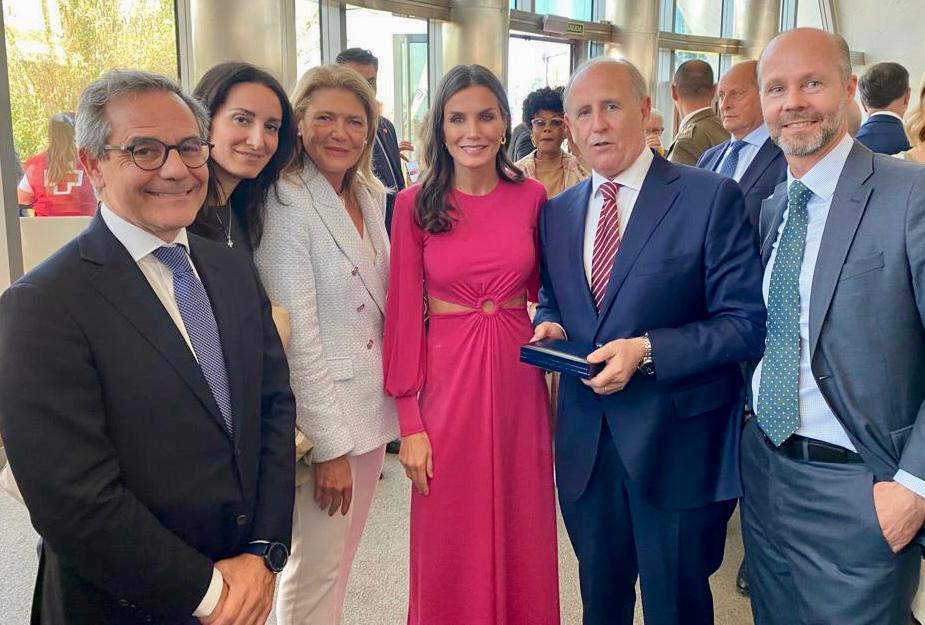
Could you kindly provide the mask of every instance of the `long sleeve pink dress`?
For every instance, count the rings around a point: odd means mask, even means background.
[[[455,226],[448,232],[433,235],[419,227],[414,219],[417,184],[397,195],[392,226],[392,259],[385,324],[384,367],[386,392],[397,399],[402,436],[426,430],[433,448],[433,476],[428,497],[413,491],[411,504],[409,625],[559,625],[559,615],[555,505],[546,387],[542,372],[519,362],[519,349],[533,334],[526,307],[504,308],[499,305],[538,286],[537,218],[546,197],[543,185],[531,179],[519,184],[501,180],[489,195],[473,196],[453,191]],[[425,322],[426,295],[472,309],[464,312],[428,314]]]

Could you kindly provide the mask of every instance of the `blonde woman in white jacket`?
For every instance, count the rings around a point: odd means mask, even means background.
[[[398,436],[395,402],[383,393],[381,344],[389,262],[388,241],[384,226],[385,193],[371,172],[371,153],[378,118],[375,96],[363,78],[353,70],[338,66],[321,66],[305,73],[291,98],[303,148],[269,196],[263,237],[254,257],[270,299],[290,313],[291,337],[288,352],[292,387],[297,400],[297,428],[314,443],[308,481],[298,486],[293,516],[292,556],[281,576],[276,611],[279,625],[336,625],[340,623],[348,578],[380,475],[386,443]]]

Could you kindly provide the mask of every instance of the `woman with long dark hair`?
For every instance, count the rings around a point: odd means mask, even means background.
[[[412,484],[409,625],[489,625],[506,624],[559,625],[556,525],[546,388],[541,372],[518,362],[518,350],[533,334],[526,307],[529,292],[534,298],[538,283],[537,217],[546,195],[541,183],[526,178],[511,162],[503,147],[510,138],[511,116],[501,82],[485,67],[470,65],[450,69],[438,87],[424,132],[425,172],[420,183],[398,194],[392,226],[392,257],[383,352],[386,393],[396,397],[402,441],[400,459]]]
[[[205,204],[189,230],[197,234],[235,246],[241,246],[250,253],[259,243],[262,237],[268,191],[292,157],[297,144],[296,125],[287,95],[278,81],[267,72],[248,63],[228,62],[214,66],[200,80],[193,93],[209,110],[211,115],[210,140],[213,146],[208,164],[210,172],[209,193]]]

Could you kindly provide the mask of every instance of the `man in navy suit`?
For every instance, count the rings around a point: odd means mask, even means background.
[[[718,82],[719,112],[724,129],[732,135],[732,139],[707,150],[697,163],[698,167],[719,173],[738,182],[745,197],[745,209],[752,227],[757,232],[761,202],[772,194],[776,185],[786,178],[786,162],[781,151],[770,138],[768,130],[763,120],[758,89],[756,61],[746,61],[733,66]]]
[[[869,116],[856,135],[857,140],[874,152],[891,155],[911,149],[901,120],[909,105],[911,94],[908,71],[901,64],[890,62],[874,64],[861,78],[858,85],[863,106]]]
[[[542,211],[543,287],[537,312],[535,338],[564,338],[588,346],[588,361],[607,364],[591,381],[563,375],[556,435],[556,470],[561,509],[578,559],[585,625],[631,625],[637,576],[640,580],[646,625],[712,624],[712,598],[707,578],[722,564],[726,523],[741,492],[738,457],[744,385],[738,364],[762,354],[765,316],[761,293],[759,261],[737,184],[716,174],[668,162],[646,147],[644,129],[651,107],[644,79],[630,62],[602,57],[586,63],[573,74],[565,93],[566,121],[579,148],[593,168],[593,176],[549,201]]]

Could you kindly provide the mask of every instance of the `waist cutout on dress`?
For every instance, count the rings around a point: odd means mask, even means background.
[[[519,294],[504,300],[499,303],[497,298],[486,296],[480,299],[476,307],[461,304],[447,301],[430,296],[427,299],[429,313],[433,315],[480,312],[488,315],[495,314],[502,309],[511,310],[523,309],[526,305],[526,294]]]

